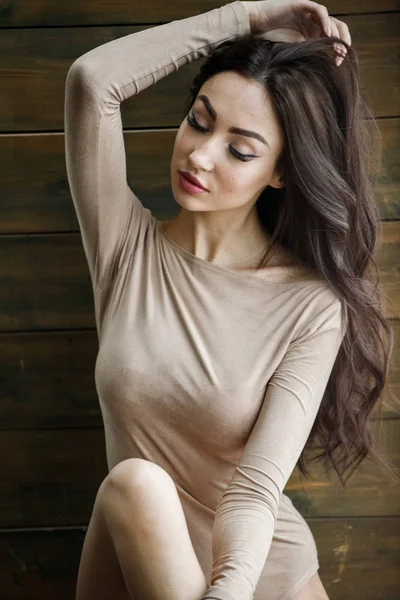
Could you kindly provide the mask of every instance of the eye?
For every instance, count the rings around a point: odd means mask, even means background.
[[[234,157],[244,162],[249,162],[256,156],[252,155],[246,155],[239,152],[233,148],[234,147],[229,146],[229,150]],[[193,114],[189,114],[187,117],[187,121],[192,128],[204,133],[208,131],[208,130],[200,126],[197,122]]]

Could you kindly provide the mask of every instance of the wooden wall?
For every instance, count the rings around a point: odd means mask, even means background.
[[[4,599],[73,600],[82,543],[98,487],[107,473],[103,427],[94,382],[94,367],[97,345],[90,278],[66,175],[63,132],[64,85],[68,68],[77,57],[101,43],[150,26],[197,14],[222,5],[214,0],[196,0],[165,3],[160,0],[142,2],[71,0],[66,4],[40,0],[4,0],[0,5],[0,355],[0,597]],[[400,596],[400,486],[375,466],[365,461],[343,492],[331,476],[302,484],[296,471],[285,488],[314,532],[320,554],[321,576],[332,600],[394,600]],[[326,5],[330,13],[348,23],[361,63],[362,82],[370,97],[384,140],[383,171],[375,187],[384,234],[377,260],[396,339],[388,387],[399,394],[400,284],[400,66],[400,0],[330,0]],[[122,105],[130,186],[159,219],[169,219],[176,207],[169,190],[169,163],[176,130],[181,120],[187,84],[200,65],[191,63]],[[388,404],[384,424],[390,458],[400,466],[400,417]]]

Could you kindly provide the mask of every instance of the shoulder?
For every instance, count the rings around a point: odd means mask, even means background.
[[[346,304],[328,282],[320,280],[314,281],[314,287],[310,309],[308,322],[306,328],[307,333],[311,334],[320,331],[335,329],[341,329],[343,336],[347,326],[347,315]]]

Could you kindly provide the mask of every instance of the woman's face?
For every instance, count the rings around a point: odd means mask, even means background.
[[[175,200],[187,210],[202,211],[225,210],[255,203],[262,191],[269,185],[273,187],[283,187],[284,181],[279,179],[281,174],[275,171],[276,162],[283,147],[283,135],[274,109],[263,87],[257,82],[250,80],[235,72],[229,71],[212,76],[202,87],[190,111],[181,124],[176,136],[171,163],[171,186]],[[187,191],[180,185],[179,170],[188,172],[199,180],[208,191],[202,194],[196,195]],[[234,127],[253,131],[263,137],[266,143],[257,139],[228,131]],[[188,118],[196,123],[207,131],[197,130],[189,123]],[[216,120],[210,115],[207,106],[214,115]]]

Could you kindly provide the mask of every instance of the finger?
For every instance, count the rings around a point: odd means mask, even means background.
[[[324,31],[327,36],[331,36],[331,28],[332,26],[328,11],[326,7],[310,0],[299,0],[297,7],[299,9],[303,9],[310,12],[318,17],[320,26]]]
[[[345,41],[348,45],[352,44],[350,32],[348,27],[346,23],[337,19],[333,17],[331,17],[332,21],[334,22],[339,33],[339,37]]]
[[[339,67],[347,53],[347,49],[341,44],[336,42],[333,45],[334,50],[337,55],[335,58],[335,63]],[[332,37],[336,37],[342,40],[346,41],[344,39],[343,28],[340,26],[344,24],[337,19],[331,17],[332,21]]]
[[[306,39],[318,38],[326,35],[321,29],[319,25],[316,21],[318,20],[316,16],[311,14],[312,13],[307,13],[299,22],[299,28]]]
[[[342,57],[344,56],[344,50],[340,43],[335,42],[334,44],[333,42],[333,48],[336,55],[334,60],[337,66],[341,66],[340,65],[343,59]],[[337,25],[332,17],[331,16],[332,22],[331,37],[339,38],[340,40],[340,33],[338,28]]]
[[[325,32],[320,28],[319,18],[311,13],[308,13],[304,23],[308,34],[308,38],[317,38],[326,36]]]
[[[333,17],[330,17],[332,21],[331,26],[331,37],[339,37],[340,39],[340,33],[335,21]]]

